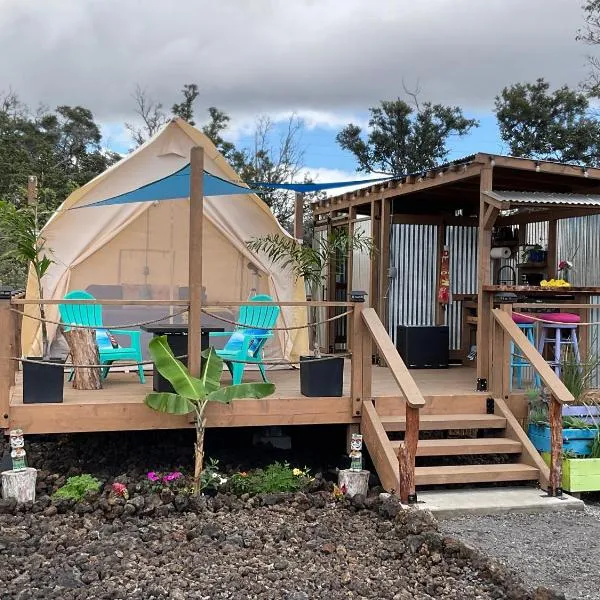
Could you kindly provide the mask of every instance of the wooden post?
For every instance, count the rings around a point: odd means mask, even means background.
[[[346,299],[350,301],[353,288],[354,251],[350,251],[346,260]],[[352,331],[353,325],[353,320],[351,315],[345,318],[346,326],[346,351],[352,351],[353,335]],[[350,207],[349,211],[348,234],[351,240],[354,234],[354,221],[356,210],[354,207]]]
[[[400,500],[404,503],[415,503],[417,499],[416,493],[415,476],[415,459],[417,450],[419,434],[419,409],[410,406],[406,402],[406,426],[404,442],[400,444],[398,455],[400,476]]]
[[[304,235],[303,219],[304,215],[304,193],[296,193],[295,196],[294,224],[294,237],[298,240],[302,240]]]
[[[351,384],[352,412],[353,416],[360,416],[362,412],[363,392],[363,380],[365,376],[370,376],[370,373],[365,373],[364,369],[363,350],[363,336],[368,333],[362,319],[362,303],[353,304],[352,325],[352,338],[351,345],[352,349],[351,364]]]
[[[5,429],[9,427],[9,415],[10,389],[14,382],[14,375],[17,363],[12,360],[13,356],[15,340],[13,333],[14,320],[9,297],[6,299],[2,298],[0,301],[0,331],[3,332],[0,336],[0,430]]]
[[[562,439],[563,435],[562,430],[562,405],[552,394],[549,409],[549,417],[551,441],[550,483],[548,493],[551,496],[562,496]]]
[[[202,286],[202,270],[203,250],[202,246],[203,232],[203,189],[204,151],[202,147],[196,146],[191,149],[190,202],[189,248],[189,297],[188,336],[188,370],[194,376],[199,377],[201,373],[201,320]]]
[[[75,372],[72,387],[81,390],[97,390],[102,389],[101,373],[101,369],[97,368],[83,367],[76,367],[78,365],[100,364],[100,360],[98,348],[93,331],[88,329],[78,328],[73,328],[64,332],[64,336],[69,346],[71,353]]]
[[[548,279],[556,278],[558,261],[557,252],[557,219],[553,219],[548,222],[548,235],[547,258]]]
[[[491,228],[486,219],[486,211],[489,207],[484,192],[492,190],[493,169],[491,165],[486,165],[481,167],[480,180],[480,204],[479,227],[479,265],[478,315],[477,340],[477,377],[480,381],[489,379],[489,361],[488,342],[490,338],[490,310],[491,306],[486,300],[482,287],[486,284],[491,283],[490,274]]]
[[[508,400],[511,387],[511,379],[512,375],[510,365],[512,357],[511,356],[511,340],[504,330],[503,328],[501,331],[502,338],[501,355],[501,364],[502,368],[500,386],[500,392],[505,400]],[[509,318],[512,320],[512,304],[501,304],[501,309],[508,314]]]

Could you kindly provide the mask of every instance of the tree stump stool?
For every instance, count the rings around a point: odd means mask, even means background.
[[[2,473],[2,495],[4,499],[14,498],[20,503],[35,501],[35,493],[37,473],[36,469],[30,467],[20,470],[10,470]]]
[[[343,489],[346,496],[351,497],[360,494],[366,497],[368,492],[368,486],[370,473],[368,470],[354,471],[347,469],[345,470],[340,470],[338,476],[338,486],[342,491]]]
[[[92,330],[80,328],[73,328],[64,332],[64,336],[70,348],[74,369],[73,388],[83,390],[97,390],[102,389],[101,372],[101,368],[81,367],[77,367],[78,364],[83,365],[100,364],[99,352],[94,333]]]

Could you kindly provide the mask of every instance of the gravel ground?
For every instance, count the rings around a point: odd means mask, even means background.
[[[437,532],[435,521],[428,512],[401,511],[397,502],[371,502],[371,510],[347,502],[333,503],[324,492],[311,495],[300,493],[273,504],[275,497],[251,499],[245,502],[228,497],[205,500],[191,512],[171,512],[164,516],[140,517],[132,509],[113,519],[105,519],[103,511],[60,513],[66,506],[34,505],[29,512],[0,513],[0,599],[5,600],[84,600],[105,599],[150,600],[227,599],[284,600],[342,599],[441,600],[557,600],[564,597],[543,591],[528,591],[512,573],[483,554]],[[136,497],[141,509],[146,500]]]
[[[523,579],[532,585],[539,585],[563,591],[569,600],[600,600],[600,506],[588,504],[584,512],[575,512],[532,514],[516,514],[489,516],[472,515],[439,521],[441,531],[457,537],[481,550],[522,575]]]

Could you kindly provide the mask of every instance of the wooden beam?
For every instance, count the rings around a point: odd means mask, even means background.
[[[191,149],[190,202],[189,247],[189,279],[188,284],[189,292],[188,337],[188,370],[194,376],[199,377],[201,373],[201,343],[202,287],[203,237],[203,205],[204,201],[203,188],[204,158],[204,148],[196,146]]]
[[[478,306],[477,349],[477,378],[482,379],[489,379],[489,355],[488,348],[490,337],[488,296],[481,291],[482,285],[491,283],[490,273],[491,231],[481,225],[485,222],[487,207],[485,192],[492,190],[493,180],[493,169],[489,164],[481,168],[480,187],[480,219],[478,251],[479,256],[478,279],[479,285]]]
[[[509,168],[517,170],[534,171],[539,167],[539,173],[547,173],[580,178],[583,180],[588,179],[600,179],[600,169],[596,168],[587,168],[587,179],[585,175],[584,170],[581,166],[563,164],[559,163],[512,157],[498,156],[493,155],[495,166]],[[492,155],[478,154],[477,157],[482,160],[486,157],[491,158]]]
[[[548,277],[551,279],[556,278],[558,261],[557,252],[557,219],[553,219],[548,222],[548,232],[547,261]]]
[[[381,189],[375,190],[375,185],[367,188],[364,196],[360,197],[347,194],[344,194],[337,197],[341,200],[340,207],[354,206],[364,204],[369,204],[374,196],[380,199],[392,198],[415,192],[449,184],[450,183],[478,176],[481,169],[481,164],[474,162],[458,170],[445,173],[443,177],[429,178],[425,178],[420,181],[409,177],[398,187],[393,186],[382,190]],[[314,206],[313,213],[317,215],[328,212],[328,206],[323,201]]]
[[[489,204],[486,200],[486,208],[483,217],[481,225],[485,231],[491,231],[495,223],[500,211],[495,205]]]
[[[168,415],[154,411],[144,405],[141,394],[139,402],[116,402],[44,404],[20,404],[11,406],[9,426],[22,428],[26,434],[46,434],[78,432],[169,429],[193,428],[188,415],[178,416]],[[206,410],[207,428],[258,426],[330,424],[349,424],[354,422],[352,415],[352,404],[349,397],[331,398],[300,398],[283,399],[239,400],[227,405],[219,403],[209,403]],[[99,395],[104,392],[92,392]]]
[[[371,400],[364,402],[361,423],[361,430],[365,444],[378,475],[382,485],[386,491],[398,493],[400,489],[399,470],[399,465],[398,460],[391,443]]]
[[[368,330],[370,331],[372,339],[384,357],[392,375],[406,399],[408,405],[414,408],[421,408],[425,406],[425,400],[408,369],[397,351],[392,341],[373,308],[365,308],[362,312],[362,316]]]

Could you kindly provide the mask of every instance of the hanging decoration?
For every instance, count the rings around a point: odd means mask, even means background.
[[[449,304],[450,297],[449,260],[449,251],[447,246],[444,246],[441,254],[438,291],[438,303],[445,305]]]

